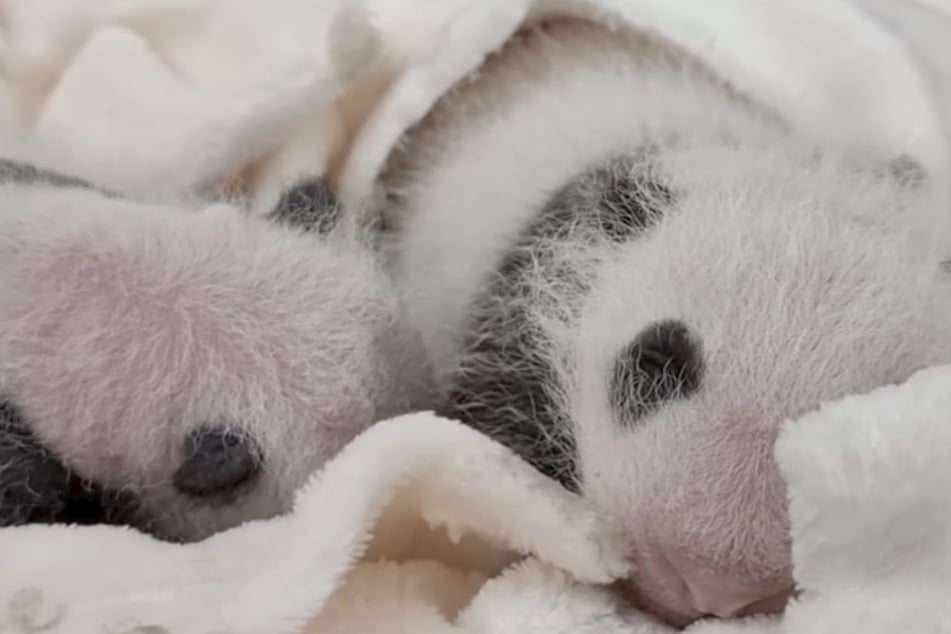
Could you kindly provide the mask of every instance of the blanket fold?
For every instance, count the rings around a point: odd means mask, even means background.
[[[134,622],[140,627],[164,627],[170,632],[296,632],[311,616],[317,619],[306,631],[347,631],[356,619],[384,631],[388,621],[406,611],[447,619],[471,601],[484,582],[528,554],[565,573],[565,584],[607,584],[623,575],[628,568],[619,540],[606,533],[585,503],[540,475],[506,449],[463,425],[423,413],[385,421],[352,443],[301,490],[292,513],[268,521],[251,523],[190,546],[161,543],[126,529],[27,526],[4,530],[0,543],[0,557],[6,572],[0,579],[0,597],[10,597],[12,605],[29,596],[34,613],[55,615],[56,626],[70,632],[96,632],[104,624]],[[382,599],[378,608],[365,613],[361,595]],[[64,569],[96,572],[90,576],[59,574]],[[392,597],[393,611],[384,610],[384,597]],[[12,609],[6,625],[17,625]]]

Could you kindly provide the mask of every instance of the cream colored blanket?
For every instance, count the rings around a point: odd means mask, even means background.
[[[422,413],[383,422],[356,440],[301,491],[291,515],[248,524],[198,544],[177,547],[117,528],[24,527],[0,531],[0,632],[58,632],[73,634],[659,634],[671,631],[617,602],[608,584],[627,570],[622,551],[582,502],[541,477],[505,449],[457,423]],[[947,504],[947,484],[951,475],[951,366],[922,372],[907,383],[831,404],[787,427],[776,448],[782,469],[790,487],[795,573],[803,593],[781,619],[695,623],[691,634],[895,634],[939,634],[951,631],[951,516]]]
[[[525,22],[558,13],[653,29],[704,58],[714,70],[810,131],[911,155],[932,171],[948,173],[951,120],[951,8],[905,0],[398,0],[0,0],[0,139],[6,152],[44,155],[46,162],[129,194],[175,197],[243,187],[264,208],[284,183],[299,175],[327,174],[355,208],[373,196],[376,173],[398,137],[450,87]],[[420,414],[383,422],[359,438],[301,490],[293,514],[236,528],[200,544],[174,547],[119,528],[25,527],[0,531],[0,632],[60,632],[75,634],[587,633],[648,634],[667,630],[615,601],[608,584],[626,571],[623,553],[582,502],[542,479],[503,448],[455,423]],[[951,477],[951,368],[934,368],[906,383],[833,403],[787,427],[776,448],[790,490],[796,578],[804,592],[781,619],[695,624],[694,633],[951,633],[951,518],[946,487]]]

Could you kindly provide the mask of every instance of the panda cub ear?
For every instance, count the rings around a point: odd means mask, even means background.
[[[322,178],[313,178],[300,181],[284,190],[274,208],[268,216],[273,222],[310,233],[326,236],[336,228],[342,217],[342,210],[339,200],[328,184]]]

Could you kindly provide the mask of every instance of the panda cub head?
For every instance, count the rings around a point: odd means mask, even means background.
[[[339,205],[327,186],[313,180],[288,188],[269,217],[251,217],[228,205],[191,211],[133,203],[74,180],[13,162],[3,165],[0,189],[0,295],[0,393],[3,397],[0,460],[15,467],[0,471],[0,524],[46,522],[130,524],[164,539],[193,541],[250,519],[269,517],[287,510],[296,489],[342,446],[377,420],[415,409],[428,391],[428,378],[415,334],[402,322],[398,300],[367,239],[343,222]]]
[[[826,402],[901,381],[926,366],[951,362],[951,285],[939,266],[940,254],[916,239],[916,226],[926,227],[931,207],[920,192],[882,172],[842,169],[849,163],[784,149],[735,153],[723,150],[719,160],[731,167],[699,172],[691,152],[665,152],[659,167],[667,196],[647,198],[632,195],[652,186],[617,162],[609,171],[626,177],[605,179],[598,201],[603,208],[631,207],[631,200],[653,201],[637,236],[621,243],[602,239],[592,269],[574,333],[550,328],[559,407],[563,408],[573,451],[570,482],[628,535],[637,569],[628,587],[637,601],[678,625],[706,615],[728,617],[780,610],[793,590],[787,498],[772,448],[782,427]],[[566,262],[576,258],[573,246],[561,253]]]

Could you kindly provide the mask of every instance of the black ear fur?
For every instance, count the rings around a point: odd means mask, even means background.
[[[338,199],[327,183],[323,179],[315,178],[301,181],[283,191],[275,207],[269,215],[270,219],[277,223],[308,232],[325,235],[331,232],[338,224],[342,215],[342,210]]]

